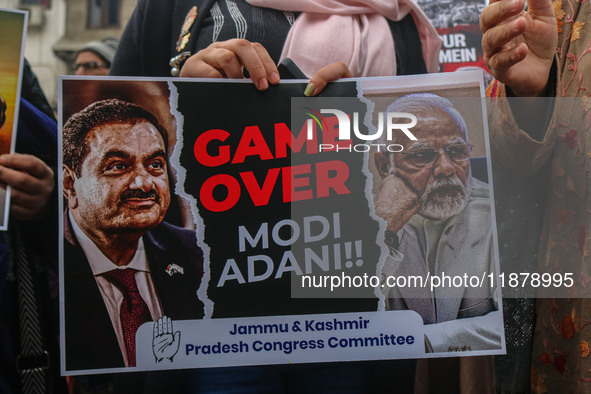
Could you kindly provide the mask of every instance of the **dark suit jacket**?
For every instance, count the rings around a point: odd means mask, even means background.
[[[77,242],[66,215],[64,223],[64,266],[66,370],[78,370],[123,367],[124,362],[109,315],[84,252]],[[195,233],[163,222],[143,237],[144,245],[153,282],[165,315],[174,320],[202,318],[203,314],[203,305],[198,299],[196,294],[203,272],[203,253],[196,243]],[[167,266],[173,263],[184,268],[184,274],[177,273],[171,276],[166,271]]]

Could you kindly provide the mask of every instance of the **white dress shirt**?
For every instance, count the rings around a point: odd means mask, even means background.
[[[69,212],[69,218],[75,235],[87,258],[106,307],[108,311],[123,357],[126,366],[128,366],[127,355],[120,318],[120,311],[123,295],[120,290],[102,275],[107,272],[116,269],[121,269],[130,268],[136,270],[135,277],[139,293],[146,303],[150,312],[153,322],[163,316],[162,308],[151,276],[149,268],[142,238],[139,239],[136,251],[130,263],[124,266],[117,266],[105,256],[95,244],[83,231],[78,225]]]

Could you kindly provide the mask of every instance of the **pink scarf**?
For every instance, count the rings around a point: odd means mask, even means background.
[[[424,60],[429,72],[438,72],[438,57],[441,44],[441,40],[435,29],[425,14],[413,0],[245,0],[252,5],[287,11],[302,11],[290,30],[285,43],[281,58],[289,57],[299,66],[306,75],[311,76],[321,68],[334,62],[341,61],[347,64],[354,76],[381,76],[396,75],[396,62],[393,38],[386,18],[398,22],[410,12],[415,22],[421,42]]]

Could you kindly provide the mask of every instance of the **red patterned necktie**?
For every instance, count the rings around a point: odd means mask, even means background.
[[[152,320],[150,312],[147,305],[141,296],[139,292],[135,278],[135,270],[127,268],[128,269],[115,269],[105,273],[104,277],[108,280],[122,292],[123,298],[120,308],[120,317],[127,356],[129,366],[136,366],[136,356],[135,335],[138,328],[144,323]]]

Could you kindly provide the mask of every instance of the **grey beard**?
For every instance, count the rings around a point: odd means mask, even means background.
[[[471,179],[469,176],[466,187],[462,183],[456,176],[452,178],[439,179],[430,184],[423,193],[420,198],[420,205],[419,214],[431,220],[444,220],[461,212],[467,204],[471,189]],[[449,195],[437,195],[442,188],[446,189],[452,187],[459,189],[456,193]]]

